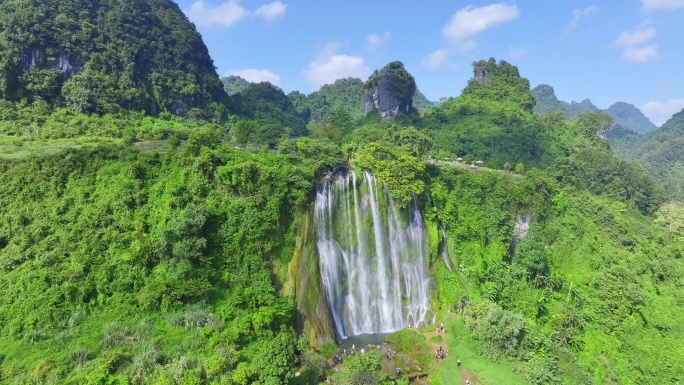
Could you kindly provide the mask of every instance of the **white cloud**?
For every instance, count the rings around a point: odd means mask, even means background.
[[[645,43],[654,38],[657,34],[657,30],[652,27],[647,28],[638,28],[632,31],[627,30],[623,31],[613,44],[617,47],[623,48],[636,46]]]
[[[481,7],[468,6],[456,12],[448,23],[442,29],[443,36],[448,39],[453,46],[464,52],[470,51],[476,47],[475,36],[491,27],[501,23],[515,19],[519,16],[521,10],[516,6],[503,3],[499,3]]]
[[[565,34],[568,34],[578,26],[581,20],[595,15],[599,12],[599,7],[595,5],[590,5],[589,7],[583,8],[574,9],[572,12],[572,19],[569,24],[565,28]]]
[[[447,60],[449,56],[448,50],[444,49],[440,49],[427,55],[422,61],[424,65],[431,69],[439,69],[444,67],[448,64]]]
[[[646,63],[657,59],[659,55],[657,44],[646,44],[657,36],[657,30],[652,27],[646,27],[642,25],[633,30],[624,30],[617,39],[613,43],[613,47],[623,48],[623,59],[639,63]]]
[[[684,109],[684,98],[680,99],[671,99],[664,102],[652,101],[647,103],[641,107],[641,111],[655,124],[659,126],[663,124],[667,120],[672,117],[672,115]]]
[[[520,59],[526,55],[527,53],[527,49],[523,47],[510,47],[508,51],[508,54],[509,58],[514,59]]]
[[[382,46],[388,42],[391,38],[391,32],[385,32],[384,34],[380,34],[372,33],[367,35],[366,42],[366,50],[374,53],[379,51]]]
[[[281,77],[277,74],[265,69],[243,69],[239,70],[232,70],[227,73],[226,76],[233,75],[238,76],[250,82],[258,83],[261,82],[269,82],[274,85],[280,87],[281,85]]]
[[[639,63],[646,63],[655,60],[659,56],[656,43],[651,45],[640,47],[627,47],[624,52],[622,58],[631,61]]]
[[[287,9],[287,5],[278,0],[262,5],[253,11],[248,10],[240,5],[238,0],[227,0],[226,2],[216,5],[210,4],[202,0],[196,0],[190,7],[184,11],[190,20],[198,26],[209,27],[217,26],[222,27],[228,27],[243,19],[250,17],[260,17],[267,21],[273,21],[285,15]]]
[[[421,60],[423,65],[430,69],[435,70],[446,68],[452,71],[457,71],[461,69],[457,64],[449,63],[448,59],[453,54],[447,49],[439,49],[429,54]]]
[[[254,15],[263,18],[268,21],[273,21],[285,15],[287,7],[287,5],[278,0],[271,3],[265,4],[259,7],[254,11]]]
[[[198,26],[229,26],[249,16],[249,11],[239,5],[237,0],[228,0],[227,2],[217,5],[212,5],[207,3],[202,0],[196,0],[185,12],[190,20]]]
[[[338,43],[326,43],[323,47],[316,58],[311,62],[309,66],[303,73],[311,83],[318,87],[327,84],[332,84],[336,80],[349,77],[354,77],[364,79],[370,75],[371,71],[362,57],[358,56],[342,55],[336,53],[340,46]]]
[[[670,10],[680,8],[684,8],[684,0],[641,0],[642,6],[643,11],[650,12],[662,9],[666,10]]]

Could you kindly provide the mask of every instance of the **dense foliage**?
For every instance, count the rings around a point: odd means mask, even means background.
[[[312,142],[295,144],[294,151],[285,155],[253,154],[222,147],[201,131],[191,136],[184,152],[142,153],[120,146],[68,151],[57,156],[3,162],[0,225],[0,318],[3,361],[0,379],[23,383],[86,383],[155,379],[164,383],[200,381],[274,384],[293,376],[297,353],[307,349],[297,344],[293,328],[294,309],[291,298],[277,294],[286,278],[286,265],[294,250],[294,221],[300,208],[307,202],[319,171],[327,162],[342,163],[341,152]]]
[[[302,242],[316,237],[308,220],[317,183],[323,175],[348,163],[373,172],[400,206],[416,198],[422,209],[430,246],[428,259],[436,283],[431,303],[439,317],[456,312],[460,344],[530,384],[596,384],[678,383],[684,381],[684,246],[684,206],[668,198],[682,197],[684,110],[654,133],[638,138],[626,132],[612,144],[625,158],[639,160],[640,165],[617,159],[602,136],[615,120],[589,103],[559,103],[550,87],[533,90],[514,65],[492,59],[473,63],[474,75],[461,94],[419,115],[415,81],[400,62],[391,62],[364,82],[345,78],[308,96],[297,92],[286,95],[276,86],[229,77],[222,83],[232,95],[231,116],[227,117],[227,98],[199,35],[174,3],[165,0],[115,1],[13,0],[0,3],[0,228],[0,384],[315,384],[325,377],[332,384],[407,384],[407,378],[393,380],[383,369],[376,351],[346,359],[344,371],[325,370],[337,347],[330,342],[312,347],[308,343],[324,336],[297,335],[299,271],[317,274],[317,263],[296,267]],[[408,112],[389,119],[363,112],[365,102],[381,91],[405,104]],[[413,331],[391,337],[401,351],[425,343]],[[446,269],[437,253],[441,226],[453,271]],[[446,366],[448,381],[460,378],[460,369]],[[666,189],[644,173],[641,166],[666,185]],[[483,371],[481,381],[495,382]],[[459,156],[465,164],[450,163]]]
[[[235,109],[242,116],[251,119],[260,121],[260,130],[268,130],[273,132],[268,143],[260,142],[256,141],[261,144],[265,144],[274,145],[282,135],[291,132],[300,135],[307,135],[306,123],[302,118],[290,100],[281,89],[267,82],[250,84],[236,95],[234,95]]]
[[[252,83],[238,76],[232,75],[220,79],[227,94],[231,96],[241,92]]]
[[[658,129],[643,136],[628,133],[622,136],[611,138],[611,144],[619,156],[625,159],[639,163],[651,175],[661,182],[674,198],[682,202],[684,201],[684,155],[684,110],[676,114]]]
[[[299,113],[310,114],[311,119],[317,122],[323,122],[332,115],[334,111],[341,108],[347,111],[355,118],[363,116],[363,105],[362,94],[363,82],[357,78],[337,79],[333,84],[323,85],[319,90],[307,95],[305,95],[297,91],[287,94]]]
[[[624,204],[607,196],[600,198],[588,192],[577,191],[559,175],[554,179],[538,171],[520,179],[508,174],[474,173],[445,168],[430,168],[429,188],[440,221],[448,234],[452,261],[457,270],[453,273],[443,270],[437,274],[443,305],[459,312],[474,337],[480,353],[493,359],[504,360],[532,384],[606,384],[610,383],[635,384],[646,382],[664,383],[681,381],[684,370],[684,353],[680,348],[684,335],[676,326],[682,322],[681,286],[684,278],[684,266],[681,259],[682,245],[651,219],[635,211],[633,206]],[[531,218],[532,224],[528,231],[520,232],[520,226]],[[660,355],[665,345],[669,354]]]
[[[14,0],[0,2],[0,97],[10,100],[44,100],[51,104],[66,107],[75,112],[114,113],[123,110],[144,111],[153,115],[166,111],[178,115],[190,115],[201,116],[218,108],[225,108],[227,97],[221,86],[212,61],[200,36],[175,3],[168,0],[125,1],[87,0],[56,0],[47,2],[31,0]]]

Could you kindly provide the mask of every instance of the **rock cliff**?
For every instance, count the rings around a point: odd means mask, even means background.
[[[378,71],[371,75],[364,85],[364,112],[368,113],[375,109],[377,109],[381,117],[384,118],[396,116],[401,112],[407,113],[411,110],[413,97],[416,92],[416,86],[415,79],[406,70],[401,62],[397,61],[390,63]]]

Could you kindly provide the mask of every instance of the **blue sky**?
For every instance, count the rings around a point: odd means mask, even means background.
[[[402,61],[416,80],[419,89],[431,100],[458,95],[472,75],[471,62],[492,57],[514,63],[533,86],[543,83],[552,84],[559,99],[568,101],[589,98],[601,109],[619,101],[635,104],[658,126],[684,106],[684,0],[623,0],[587,1],[521,0],[508,2],[411,0],[305,0],[177,0],[180,6],[202,35],[220,75],[236,74],[252,81],[270,81],[288,92],[296,90],[307,94],[338,78],[358,77],[365,81],[371,72],[394,60]]]

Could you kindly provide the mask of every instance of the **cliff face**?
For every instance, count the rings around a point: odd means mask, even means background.
[[[387,65],[369,77],[368,81],[364,85],[364,112],[368,113],[376,108],[382,118],[397,116],[400,112],[404,112],[408,113],[412,107],[412,100],[416,90],[416,86],[415,79],[405,70],[404,66],[401,62],[395,61]]]

